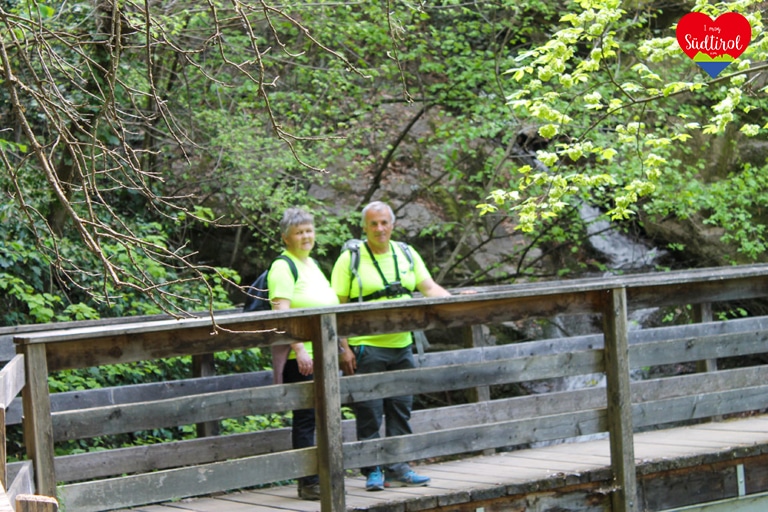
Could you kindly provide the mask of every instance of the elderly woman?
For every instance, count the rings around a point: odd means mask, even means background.
[[[295,280],[288,262],[283,259],[277,259],[272,263],[268,276],[269,296],[273,310],[339,305],[338,297],[324,274],[310,254],[315,244],[315,233],[312,215],[298,208],[290,208],[284,212],[280,225],[281,233],[285,248],[282,254],[286,256],[295,264],[298,276]],[[273,350],[273,363],[274,379],[276,383],[284,382],[288,383],[310,381],[313,377],[313,355],[311,342],[297,342],[287,346],[276,346]],[[293,410],[292,445],[294,449],[315,446],[315,409]],[[319,480],[317,474],[299,479],[298,492],[300,498],[310,500],[318,500],[320,496]]]

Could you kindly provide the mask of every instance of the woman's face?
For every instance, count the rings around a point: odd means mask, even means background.
[[[302,257],[308,256],[314,245],[315,241],[315,233],[313,224],[308,223],[289,227],[287,234],[283,235],[283,240],[288,251],[295,255]]]

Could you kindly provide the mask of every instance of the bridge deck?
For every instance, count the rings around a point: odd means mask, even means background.
[[[519,450],[419,466],[418,471],[433,478],[430,487],[389,489],[379,492],[365,492],[363,478],[358,475],[345,478],[347,510],[381,512],[408,512],[446,506],[459,510],[464,503],[525,495],[529,492],[571,487],[609,480],[609,444],[607,438],[595,440]],[[765,415],[635,434],[634,446],[639,478],[652,472],[679,471],[696,466],[712,468],[725,461],[768,455],[768,415]],[[134,512],[320,512],[320,503],[299,500],[296,496],[296,485],[288,485],[264,489],[241,491],[221,495],[139,507],[130,510]],[[746,493],[760,492],[757,480],[768,480],[762,473],[754,478],[747,478]],[[663,487],[663,493],[672,492],[669,487]],[[473,505],[466,510],[477,510]]]

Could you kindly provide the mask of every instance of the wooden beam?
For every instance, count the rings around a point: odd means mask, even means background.
[[[35,476],[36,489],[39,494],[52,497],[56,497],[56,482],[54,466],[54,453],[53,431],[48,383],[48,370],[46,360],[46,345],[24,345],[19,348],[23,351],[25,364],[26,384],[22,392],[24,414],[23,429],[28,458],[33,461]]]
[[[28,495],[19,495],[16,499],[16,512],[57,512],[59,509],[58,503],[56,499],[48,496]]]
[[[204,377],[210,377],[215,376],[216,372],[214,355],[213,353],[194,355],[192,358],[192,365],[193,377],[199,378]],[[196,425],[197,437],[209,437],[219,435],[220,429],[218,421],[201,422]]]
[[[340,388],[338,341],[335,315],[323,315],[318,318],[316,334],[313,338],[313,351],[315,355],[315,370],[314,374],[318,473],[320,480],[322,512],[342,512],[346,511],[344,480],[344,465],[342,443]]]
[[[693,305],[694,322],[699,323],[708,323],[713,321],[713,317],[712,304],[708,302],[704,303]],[[697,364],[697,370],[700,372],[713,372],[717,371],[717,359],[713,358],[700,361]]]
[[[467,325],[462,330],[463,347],[468,348],[475,348],[488,346],[487,338],[484,333],[484,325]],[[489,386],[478,386],[466,390],[466,394],[468,402],[482,402],[490,400],[490,390]]]
[[[632,407],[629,368],[628,331],[626,291],[623,287],[606,291],[607,296],[603,316],[603,323],[605,342],[605,366],[607,386],[607,413],[609,428],[612,470],[615,490],[612,495],[612,512],[634,512],[638,511],[637,486],[634,456]]]

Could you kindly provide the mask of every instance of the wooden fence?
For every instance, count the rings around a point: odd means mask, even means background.
[[[101,511],[287,480],[317,472],[323,484],[343,482],[344,469],[475,452],[609,432],[613,474],[612,511],[638,511],[632,438],[635,430],[768,408],[768,364],[718,371],[714,363],[718,358],[767,353],[768,318],[711,322],[708,304],[768,297],[768,266],[759,265],[609,278],[540,283],[472,290],[446,298],[343,305],[339,307],[256,313],[221,313],[214,329],[210,318],[103,321],[32,332],[12,331],[18,354],[4,369],[0,383],[9,425],[21,421],[15,397],[23,383],[23,428],[29,461],[5,466],[2,473],[32,471],[38,495],[57,496],[68,510]],[[316,360],[315,382],[275,386],[267,373],[202,377],[171,382],[50,395],[47,380],[50,371],[193,355],[202,374],[210,374],[209,358],[212,353],[288,342],[292,338],[313,340]],[[317,412],[317,447],[292,451],[287,428],[56,457],[55,442],[184,425],[200,425],[199,432],[215,433],[218,420],[281,412],[313,405]],[[424,354],[417,369],[338,378],[337,338],[345,335],[453,328],[467,337],[466,349]],[[413,412],[414,435],[365,441],[354,441],[353,425],[338,414],[342,405],[378,397],[451,391],[472,390],[476,402]],[[604,334],[485,347],[476,326],[570,314],[595,314],[601,316]],[[490,401],[489,386],[596,373],[606,375],[607,386]],[[635,308],[696,305],[702,324],[630,331],[627,312]],[[634,382],[629,377],[633,368],[704,361],[713,372]],[[343,485],[322,485],[322,507],[325,512],[345,511]]]

